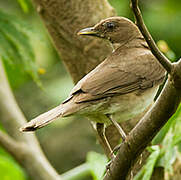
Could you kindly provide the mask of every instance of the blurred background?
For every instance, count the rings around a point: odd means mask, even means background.
[[[38,74],[34,73],[31,68],[30,70],[23,67],[20,62],[12,64],[5,60],[5,65],[10,83],[18,103],[26,117],[29,120],[57,105],[66,98],[74,84],[63,65],[61,60],[51,42],[51,40],[40,18],[37,14],[32,5],[31,0],[0,0],[0,23],[5,16],[10,21],[12,17],[16,20],[20,22],[20,26],[24,27],[24,32],[29,35],[30,44],[31,44],[36,67]],[[37,131],[37,135],[43,150],[51,163],[60,174],[61,174],[85,162],[88,151],[94,151],[102,153],[100,146],[96,142],[95,134],[94,133],[89,122],[84,120],[74,117],[72,118],[65,118]],[[161,49],[172,60],[178,59],[180,55],[181,29],[181,0],[142,0],[141,5],[145,22],[148,28]],[[16,173],[19,171],[24,174],[24,172],[15,162],[11,162],[11,156],[1,148],[0,151],[0,179],[4,180],[8,171],[14,173],[12,177],[20,177]],[[133,15],[129,7],[129,1],[125,0],[109,0],[110,4],[116,9],[118,15],[127,17],[133,20]],[[4,27],[0,24],[0,30]]]

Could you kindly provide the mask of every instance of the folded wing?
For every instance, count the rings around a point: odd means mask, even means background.
[[[71,92],[71,97],[78,93],[79,95],[77,99],[78,103],[86,101],[89,101],[106,97],[117,95],[124,94],[137,90],[142,89],[146,89],[153,86],[159,82],[163,79],[165,75],[165,71],[162,67],[157,61],[154,57],[149,50],[145,49],[146,50],[140,49],[141,50],[135,48],[125,54],[125,52],[120,52],[119,57],[116,52],[109,57],[102,63],[93,70],[81,80],[77,84]]]

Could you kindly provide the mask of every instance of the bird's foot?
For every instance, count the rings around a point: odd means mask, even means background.
[[[111,157],[116,155],[113,154],[116,154],[120,148],[122,143],[121,143],[117,145],[113,148],[113,149],[111,153]],[[130,145],[128,141],[126,140],[128,139],[124,139],[123,142],[127,143],[129,148],[130,148]]]
[[[113,150],[113,153],[117,153],[120,148],[121,144],[119,144],[115,146]]]
[[[113,159],[117,156],[115,154],[117,153],[121,146],[121,144],[117,144],[119,145],[115,146],[110,155],[111,159],[106,165],[106,171],[110,171],[110,167],[113,161]],[[129,143],[126,139],[122,140],[128,144],[128,148],[130,148],[130,144]]]
[[[110,155],[111,159],[106,165],[106,171],[110,170],[110,167],[114,158],[115,158],[115,152],[116,154],[119,149],[121,145],[122,144],[117,144],[119,145],[115,146]]]
[[[112,163],[114,158],[115,158],[114,151],[112,151],[110,157],[111,155],[111,159],[106,165],[106,171],[109,171],[110,169],[110,167]]]

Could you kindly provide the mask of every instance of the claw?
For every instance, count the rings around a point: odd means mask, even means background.
[[[114,158],[115,158],[114,151],[112,151],[110,157],[111,155],[111,159],[106,165],[106,171],[109,171],[110,169],[111,164]]]
[[[113,152],[113,153],[117,153],[121,145],[122,144],[118,144],[118,145],[114,147]]]

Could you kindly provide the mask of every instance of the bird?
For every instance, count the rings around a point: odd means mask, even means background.
[[[65,117],[74,115],[78,115],[90,118],[95,125],[97,131],[102,141],[108,157],[110,157],[113,151],[105,135],[105,127],[106,127],[112,124],[116,127],[122,139],[126,140],[126,134],[119,123],[130,119],[141,113],[152,103],[160,85],[163,81],[165,77],[165,71],[161,64],[157,60],[151,52],[137,25],[127,18],[123,17],[109,17],[99,22],[92,27],[88,27],[81,30],[76,34],[83,36],[90,36],[102,39],[108,41],[113,49],[112,53],[101,63],[85,76],[75,85],[67,99],[61,103],[61,104],[49,111],[44,113],[30,121],[20,128],[21,131],[33,131],[43,127],[60,117]]]

